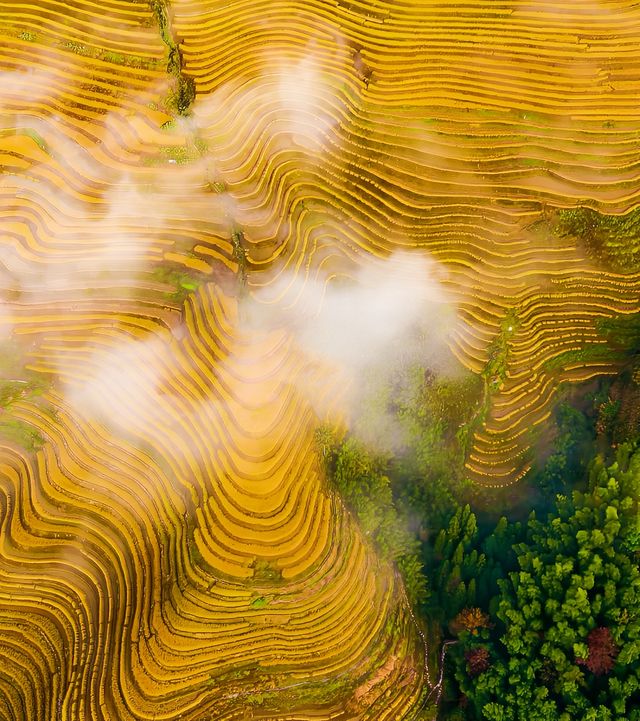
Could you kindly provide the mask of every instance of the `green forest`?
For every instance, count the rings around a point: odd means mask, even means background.
[[[639,314],[601,322],[598,329],[620,371],[613,377],[561,388],[551,423],[538,440],[533,467],[520,482],[503,490],[478,488],[465,480],[464,463],[467,439],[484,408],[483,379],[461,373],[447,379],[418,367],[406,368],[376,386],[375,401],[367,408],[359,425],[340,438],[324,427],[317,432],[318,449],[333,487],[356,516],[363,532],[382,556],[395,563],[436,659],[440,649],[446,650],[443,683],[438,705],[426,697],[420,718],[466,721],[640,721],[640,318]],[[376,445],[363,439],[374,415],[381,412],[393,417],[401,441],[393,451],[382,453],[370,450]]]

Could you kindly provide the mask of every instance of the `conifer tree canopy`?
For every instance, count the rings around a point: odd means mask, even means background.
[[[592,464],[587,492],[574,492],[571,498],[558,496],[556,511],[544,522],[531,517],[525,541],[516,547],[519,569],[502,581],[497,616],[501,624],[484,670],[478,672],[478,664],[470,664],[474,673],[459,673],[460,684],[474,705],[477,717],[489,721],[638,721],[640,717],[640,675],[637,662],[640,652],[640,572],[638,568],[639,537],[640,450],[633,454],[627,445],[618,450],[616,462],[607,468],[599,458]],[[467,660],[476,658],[472,647],[465,652]]]

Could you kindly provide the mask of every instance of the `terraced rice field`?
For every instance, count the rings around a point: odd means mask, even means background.
[[[594,266],[572,238],[557,238],[543,222],[553,208],[584,205],[619,214],[636,206],[638,190],[637,99],[639,84],[638,8],[625,2],[569,3],[429,3],[380,4],[272,3],[256,19],[254,2],[235,2],[223,7],[211,2],[175,2],[175,28],[183,43],[186,71],[195,78],[199,101],[193,110],[219,163],[218,171],[253,212],[244,225],[252,270],[275,264],[311,278],[318,268],[348,267],[367,254],[384,256],[398,247],[424,248],[447,269],[446,283],[459,309],[459,323],[450,343],[463,365],[479,373],[487,370],[494,341],[506,332],[507,372],[488,378],[489,410],[476,432],[467,467],[472,481],[491,486],[511,485],[528,470],[527,455],[538,425],[548,417],[555,389],[561,380],[581,380],[614,370],[604,362],[583,362],[578,351],[598,340],[593,323],[599,318],[638,310],[639,276],[610,274]],[[316,87],[301,99],[286,94],[291,86]]]
[[[3,392],[0,451],[0,718],[16,721],[51,719],[357,719],[393,721],[414,718],[435,680],[393,568],[381,562],[324,480],[312,437],[320,421],[344,422],[344,383],[300,349],[290,328],[246,326],[243,305],[294,308],[305,283],[327,285],[401,248],[434,259],[457,315],[449,347],[464,366],[485,376],[486,393],[466,465],[472,481],[489,487],[513,484],[526,472],[535,430],[549,414],[558,384],[616,371],[592,350],[598,318],[639,311],[640,275],[607,273],[589,261],[576,238],[558,237],[548,219],[556,208],[582,205],[622,214],[638,203],[640,55],[640,7],[631,1],[486,3],[173,0],[170,9],[160,2],[65,0],[7,1],[0,7],[0,327]]]

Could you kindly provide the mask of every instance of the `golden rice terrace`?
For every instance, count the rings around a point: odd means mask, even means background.
[[[602,268],[576,234],[557,230],[561,209],[589,208],[614,217],[634,212],[640,196],[640,5],[629,0],[475,2],[280,0],[6,0],[0,7],[0,712],[1,721],[236,721],[399,721],[419,719],[438,694],[439,654],[410,609],[399,574],[377,552],[327,481],[313,435],[320,424],[349,425],[348,378],[303,347],[286,317],[305,312],[305,287],[318,286],[328,293],[400,251],[429,265],[452,317],[446,344],[463,367],[482,378],[483,392],[464,461],[469,481],[483,488],[516,485],[528,471],[536,430],[549,417],[559,385],[617,372],[596,328],[601,319],[640,312],[640,264]]]

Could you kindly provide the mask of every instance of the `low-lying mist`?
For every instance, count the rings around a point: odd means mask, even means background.
[[[348,276],[304,278],[300,275],[282,274],[269,286],[268,297],[281,297],[278,303],[265,301],[266,291],[258,291],[241,305],[243,322],[249,330],[285,329],[293,335],[297,348],[314,364],[321,364],[327,374],[339,377],[343,396],[342,403],[350,429],[364,441],[381,450],[390,451],[402,443],[402,433],[395,419],[386,412],[378,397],[380,389],[388,386],[392,376],[396,392],[402,393],[409,369],[418,365],[439,374],[456,374],[460,369],[448,349],[450,335],[457,321],[455,306],[445,287],[446,276],[441,268],[425,252],[395,252],[386,259],[368,258]],[[307,383],[307,376],[303,375],[296,381],[297,387],[314,405],[320,419],[327,412],[314,384]]]

